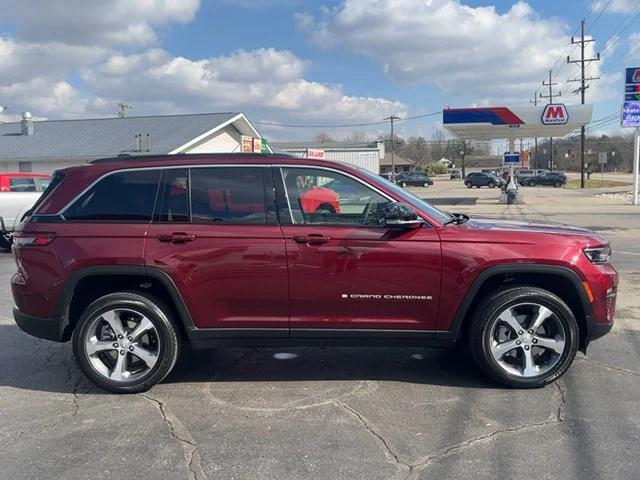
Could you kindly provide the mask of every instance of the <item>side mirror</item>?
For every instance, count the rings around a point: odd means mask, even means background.
[[[390,202],[384,206],[384,219],[386,227],[399,228],[417,228],[424,224],[424,222],[409,205],[399,202]]]

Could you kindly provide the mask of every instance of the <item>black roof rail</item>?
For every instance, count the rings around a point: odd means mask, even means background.
[[[187,156],[194,158],[200,158],[204,159],[209,158],[217,158],[234,156],[241,157],[262,156],[260,157],[271,156],[291,156],[285,153],[284,154],[264,153],[243,153],[239,152],[229,153],[187,153],[182,152],[175,154],[156,154],[134,155],[126,153],[122,153],[115,157],[108,157],[95,159],[88,162],[90,164],[98,164],[124,161],[131,162],[137,161],[158,160],[164,159],[169,160]]]

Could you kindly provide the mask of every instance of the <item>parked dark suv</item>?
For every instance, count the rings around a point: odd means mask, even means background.
[[[398,178],[396,182],[399,185],[403,187],[412,186],[418,186],[427,187],[433,185],[433,180],[424,172],[409,172],[401,178]]]
[[[565,174],[561,172],[553,172],[549,171],[538,175],[528,177],[523,181],[523,185],[530,187],[534,187],[539,185],[543,185],[552,186],[558,188],[566,184],[567,178]]]
[[[140,392],[162,380],[172,370],[184,341],[194,348],[222,346],[343,345],[398,345],[443,346],[465,341],[479,366],[494,380],[513,387],[539,387],[557,379],[569,368],[578,349],[585,350],[590,341],[609,332],[613,323],[618,275],[609,262],[610,248],[606,238],[583,228],[518,220],[480,218],[444,213],[373,173],[338,163],[294,158],[289,156],[253,155],[189,155],[113,158],[59,171],[16,234],[14,249],[18,269],[12,279],[15,320],[24,331],[41,338],[62,342],[72,340],[75,357],[84,373],[100,387],[116,392]],[[316,187],[330,190],[332,185],[349,186],[353,194],[334,208],[305,208],[305,193]]]
[[[491,173],[479,172],[473,172],[466,175],[464,182],[468,188],[476,187],[479,188],[483,186],[486,186],[490,188],[501,187],[504,183],[502,179]]]

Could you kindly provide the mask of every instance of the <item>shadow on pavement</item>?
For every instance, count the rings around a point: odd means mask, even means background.
[[[215,350],[195,351],[188,348],[183,349],[179,362],[163,383],[176,384],[187,382],[270,382],[375,380],[474,388],[495,388],[477,368],[470,357],[454,350],[417,348],[355,347],[221,348]],[[98,393],[80,371],[72,357],[71,343],[59,343],[36,339],[24,333],[14,324],[2,324],[0,331],[0,387],[7,386],[21,389],[67,393],[89,389]],[[279,360],[273,356],[278,353],[295,354],[294,358]]]

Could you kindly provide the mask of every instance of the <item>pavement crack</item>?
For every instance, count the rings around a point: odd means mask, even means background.
[[[73,373],[73,365],[69,364],[67,367],[67,380],[72,388],[71,394],[72,392],[73,411],[71,415],[74,416],[78,414],[80,409],[80,405],[78,399],[78,390],[82,380],[82,379],[79,375],[75,382],[72,381]]]
[[[206,476],[202,468],[199,453],[199,448],[189,431],[175,415],[169,410],[164,401],[154,398],[147,394],[139,394],[144,398],[155,406],[159,412],[165,424],[168,426],[171,437],[175,439],[181,445],[186,462],[187,462],[190,474],[189,476],[190,480],[206,480]]]
[[[584,357],[580,357],[581,360],[587,363],[592,364],[601,368],[608,370],[614,371],[631,375],[636,376],[640,376],[640,372],[635,371],[621,367],[616,366],[597,361],[589,358]]]
[[[452,445],[446,446],[424,457],[417,463],[409,464],[410,471],[406,478],[407,480],[416,477],[418,473],[433,464],[447,457],[477,445],[489,443],[503,436],[546,427],[563,423],[566,404],[566,391],[557,380],[554,384],[557,394],[552,396],[549,415],[544,420],[511,427],[500,428],[490,432],[476,436]]]
[[[378,443],[382,446],[383,451],[388,462],[394,464],[399,468],[399,472],[406,472],[403,478],[408,478],[412,470],[412,466],[402,461],[391,447],[389,442],[385,439],[383,435],[373,427],[363,415],[352,407],[342,402],[334,402],[336,406],[346,412],[352,417],[356,419],[370,435],[377,439]]]

